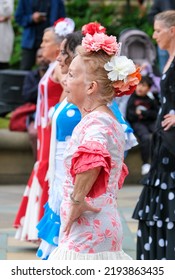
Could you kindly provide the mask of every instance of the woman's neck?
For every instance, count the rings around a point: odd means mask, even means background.
[[[82,116],[83,117],[88,114],[95,111],[105,111],[106,109],[107,104],[106,103],[101,101],[101,103],[95,103],[91,106],[86,106],[88,105],[82,106],[81,112]]]
[[[163,70],[163,73],[167,72],[167,71],[169,68],[175,56],[175,43],[171,45],[168,51],[169,55],[169,57],[167,61]]]

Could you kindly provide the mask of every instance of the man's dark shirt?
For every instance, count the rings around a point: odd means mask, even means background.
[[[22,95],[25,101],[26,102],[30,102],[36,104],[37,100],[38,88],[38,84],[41,78],[39,73],[39,69],[38,69],[30,71],[26,76],[25,75],[23,86],[23,90]]]

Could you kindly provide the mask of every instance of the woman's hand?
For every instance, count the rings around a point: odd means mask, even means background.
[[[166,114],[164,117],[164,120],[162,122],[162,126],[166,132],[168,130],[172,127],[175,126],[175,115],[170,114]]]
[[[71,227],[74,221],[78,218],[86,211],[91,211],[97,213],[101,211],[101,208],[97,208],[92,206],[85,201],[84,201],[79,204],[76,204],[72,203],[70,208],[70,212],[68,218],[67,223],[65,227],[64,232],[67,234],[65,235],[69,235],[69,233],[71,229]]]

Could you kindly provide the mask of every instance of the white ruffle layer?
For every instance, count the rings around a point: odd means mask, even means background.
[[[108,252],[102,252],[91,254],[93,253],[89,254],[79,253],[72,250],[67,250],[61,249],[59,247],[55,248],[49,257],[48,261],[49,260],[131,260],[133,259],[122,250],[120,251],[112,252],[106,251]]]

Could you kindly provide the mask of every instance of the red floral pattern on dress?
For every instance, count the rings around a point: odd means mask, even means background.
[[[119,180],[122,171],[125,139],[123,130],[120,124],[106,113],[92,112],[84,117],[74,130],[71,138],[64,155],[66,171],[66,179],[63,186],[64,192],[64,198],[61,207],[61,229],[59,239],[60,246],[65,250],[71,250],[75,252],[89,254],[97,253],[107,251],[111,252],[120,251],[122,247],[123,234],[121,222],[118,214],[116,201],[117,193],[119,189]],[[95,213],[88,211],[83,213],[73,224],[69,236],[66,236],[64,232],[64,228],[66,224],[71,201],[70,202],[69,194],[73,191],[74,185],[74,181],[72,175],[76,170],[69,172],[72,165],[72,156],[77,159],[80,155],[87,154],[91,154],[95,155],[97,152],[100,157],[100,160],[105,157],[110,158],[110,165],[108,179],[106,187],[103,181],[100,181],[99,188],[104,190],[101,195],[94,197],[87,197],[86,201],[96,207],[100,207],[102,211]],[[87,162],[82,163],[78,165],[78,169],[81,168],[81,164],[86,166]]]

